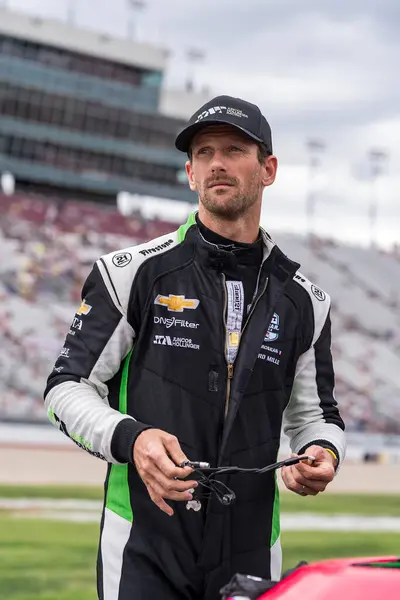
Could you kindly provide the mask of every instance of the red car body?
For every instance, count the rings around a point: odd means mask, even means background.
[[[400,557],[364,557],[362,558],[352,558],[328,560],[300,567],[281,581],[273,588],[261,596],[258,600],[400,600]]]

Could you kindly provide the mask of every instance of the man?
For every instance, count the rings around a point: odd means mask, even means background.
[[[218,600],[220,588],[238,571],[278,579],[281,563],[278,496],[274,476],[238,474],[218,478],[236,492],[236,502],[226,507],[212,494],[205,499],[197,475],[190,467],[178,467],[185,461],[207,461],[213,466],[263,467],[277,460],[282,420],[294,454],[309,452],[316,460],[285,468],[282,475],[287,488],[301,495],[314,495],[324,490],[345,454],[344,427],[334,396],[334,376],[330,346],[330,298],[298,272],[299,265],[287,258],[259,226],[263,189],[274,182],[278,162],[272,152],[271,129],[256,105],[222,95],[203,106],[176,139],[176,147],[188,155],[186,167],[190,188],[199,195],[199,209],[179,230],[142,245],[103,256],[96,262],[83,288],[82,300],[45,390],[45,403],[51,419],[82,448],[109,462],[98,561],[98,590],[100,599]]]

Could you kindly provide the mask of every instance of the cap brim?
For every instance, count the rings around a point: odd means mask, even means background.
[[[179,151],[187,153],[188,152],[193,138],[200,130],[212,125],[228,125],[241,131],[249,137],[257,142],[264,143],[262,139],[246,129],[226,119],[207,119],[188,126],[178,135],[175,141],[175,146]]]

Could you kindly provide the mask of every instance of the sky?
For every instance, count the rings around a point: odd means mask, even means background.
[[[165,81],[168,87],[182,87],[190,71],[197,89],[209,88],[211,97],[222,93],[241,97],[258,104],[272,127],[275,153],[279,161],[277,181],[264,195],[262,223],[271,232],[282,230],[305,233],[310,227],[306,217],[306,202],[311,189],[316,200],[313,231],[353,243],[369,244],[371,237],[368,215],[371,200],[377,207],[377,219],[374,237],[382,247],[400,241],[400,80],[398,76],[400,60],[400,0],[247,0],[243,2],[232,0],[147,0],[144,9],[137,11],[134,33],[137,40],[156,44],[170,51]],[[69,7],[73,7],[77,25],[119,36],[127,35],[129,24],[128,0],[5,0],[9,8],[43,16],[66,19]],[[308,140],[320,140],[325,148],[319,155],[320,168],[310,177]],[[371,150],[383,152],[382,175],[372,185],[369,158]],[[200,50],[205,56],[197,64],[191,64],[186,57],[190,49]]]

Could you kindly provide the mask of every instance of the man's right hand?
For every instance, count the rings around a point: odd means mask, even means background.
[[[193,499],[192,494],[187,491],[198,486],[197,481],[181,481],[175,478],[183,479],[192,473],[193,469],[189,467],[182,468],[175,466],[188,460],[181,448],[177,438],[159,429],[147,429],[140,433],[134,444],[133,451],[133,458],[138,472],[146,486],[151,499],[159,508],[170,516],[174,514],[173,509],[166,503],[164,499],[179,501],[188,501]]]

